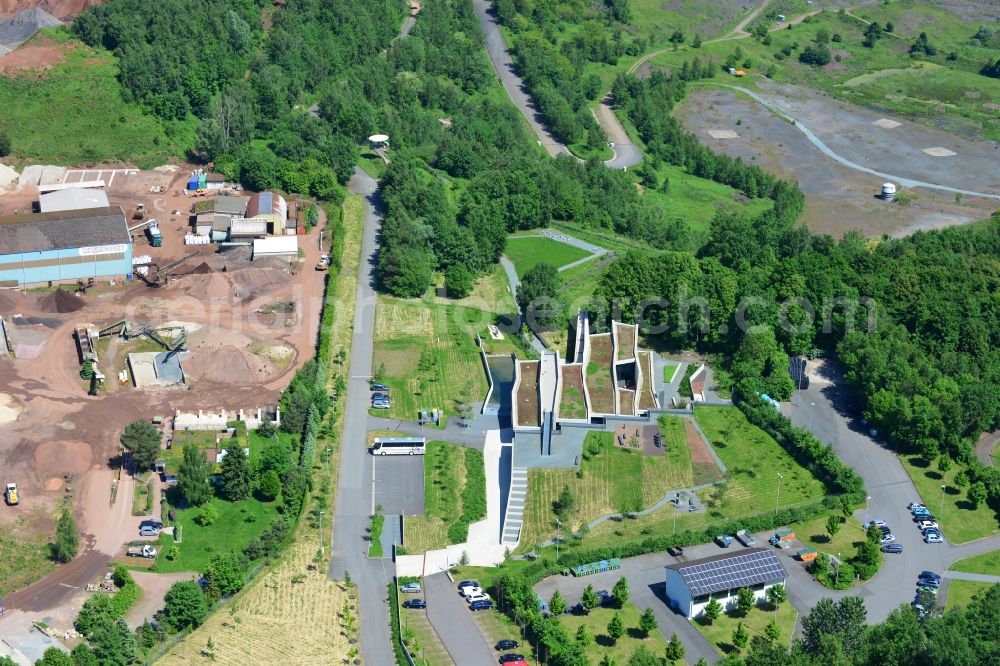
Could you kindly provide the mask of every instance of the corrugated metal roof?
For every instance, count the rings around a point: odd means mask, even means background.
[[[118,244],[128,244],[130,240],[126,225],[125,215],[119,206],[80,210],[52,212],[36,214],[0,216],[0,254],[6,254]]]
[[[255,259],[259,256],[280,255],[296,255],[298,251],[298,240],[296,236],[273,236],[262,239],[254,239],[253,244],[253,254]]]
[[[72,188],[39,195],[39,208],[42,213],[109,207],[109,201],[105,191],[97,189],[88,189]]]
[[[669,565],[665,568],[676,570],[690,591],[693,597],[785,579],[786,573],[780,561],[770,549],[756,548],[741,551],[734,554],[725,554]]]

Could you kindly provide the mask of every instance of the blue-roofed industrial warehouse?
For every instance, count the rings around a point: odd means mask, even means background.
[[[43,285],[87,278],[123,278],[132,271],[132,246],[124,213],[120,206],[109,207],[33,214],[0,216],[0,286],[20,286]]]
[[[764,548],[754,548],[668,565],[666,569],[666,594],[672,606],[679,612],[690,618],[699,616],[713,597],[725,608],[735,604],[738,590],[745,587],[753,591],[758,603],[765,599],[767,589],[777,584],[785,584],[786,573],[781,562],[771,550]]]

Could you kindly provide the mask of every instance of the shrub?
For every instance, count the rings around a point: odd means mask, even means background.
[[[206,504],[202,506],[194,520],[198,524],[204,527],[210,526],[215,523],[219,516],[218,511],[212,504]]]

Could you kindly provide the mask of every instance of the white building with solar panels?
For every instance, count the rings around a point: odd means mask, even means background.
[[[780,560],[769,548],[754,548],[668,565],[666,569],[666,595],[675,609],[690,618],[700,616],[708,603],[714,598],[726,609],[735,605],[739,589],[746,587],[753,591],[758,603],[765,599],[767,590],[774,585],[785,583],[786,573]]]

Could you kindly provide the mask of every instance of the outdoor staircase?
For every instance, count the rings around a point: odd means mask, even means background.
[[[522,525],[527,493],[528,475],[528,469],[515,467],[511,471],[511,480],[501,541],[501,545],[508,546],[512,548],[518,544]]]

